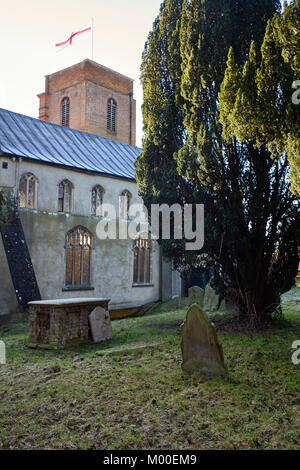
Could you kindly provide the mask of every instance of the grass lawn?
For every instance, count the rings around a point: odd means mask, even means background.
[[[28,326],[26,322],[7,325],[0,328],[0,339],[5,341],[7,348],[7,365],[0,365],[0,449],[155,449],[300,449],[300,416],[299,367],[292,364],[292,342],[300,339],[300,287],[285,296],[283,302],[286,321],[268,330],[251,333],[231,327],[220,314],[217,320],[219,338],[222,343],[230,378],[206,380],[195,377],[183,379],[181,374],[180,325],[185,317],[185,308],[176,301],[157,307],[154,312],[144,317],[113,321],[114,340],[96,345],[89,344],[59,352],[30,350],[26,346]]]

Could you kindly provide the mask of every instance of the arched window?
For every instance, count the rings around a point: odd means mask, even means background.
[[[134,284],[149,284],[151,281],[151,258],[152,244],[151,240],[139,238],[135,240],[134,245],[134,258],[133,281]]]
[[[33,209],[36,208],[37,198],[37,178],[33,174],[29,173],[22,176],[20,180],[19,193],[19,204],[20,208],[29,208]]]
[[[98,185],[97,185],[92,189],[91,202],[91,214],[96,216],[102,216],[102,208],[104,191],[102,187]]]
[[[129,218],[129,210],[130,206],[131,196],[130,192],[127,190],[125,190],[121,193],[120,198],[120,219],[128,220]]]
[[[72,184],[71,182],[67,180],[63,180],[59,185],[58,206],[58,212],[71,212],[72,206]]]
[[[69,123],[70,105],[70,101],[68,97],[66,97],[62,100],[61,105],[61,125],[67,127],[69,127]]]
[[[108,100],[107,113],[107,129],[111,132],[116,132],[116,114],[117,106],[115,101],[111,98]]]
[[[78,226],[67,233],[66,240],[66,287],[89,287],[90,285],[91,252],[93,241],[93,235],[84,227]]]

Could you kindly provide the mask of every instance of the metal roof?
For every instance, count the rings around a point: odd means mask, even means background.
[[[75,130],[6,110],[0,108],[0,149],[3,154],[13,155],[51,164],[60,165],[85,171],[90,171],[123,178],[134,179],[134,162],[142,150],[138,147],[95,135]]]

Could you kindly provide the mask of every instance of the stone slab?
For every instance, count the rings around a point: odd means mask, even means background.
[[[211,286],[210,284],[207,284],[205,291],[203,305],[203,309],[208,312],[213,312],[218,310],[219,304],[219,296]]]
[[[89,321],[91,329],[92,337],[94,342],[97,343],[104,341],[109,340],[113,338],[113,334],[112,329],[109,312],[101,307],[97,307],[90,313],[89,317]]]
[[[202,307],[203,306],[204,298],[205,291],[199,287],[197,286],[193,286],[188,290],[189,304],[190,305],[197,304],[201,306]]]
[[[224,361],[223,349],[218,340],[215,327],[204,312],[198,305],[194,304],[188,310],[185,322],[182,327],[182,338],[181,345],[183,361],[182,366],[183,373],[186,375],[191,375],[195,373],[201,375],[210,376],[214,375],[225,376],[227,373],[227,368]]]
[[[110,300],[111,299],[99,298],[74,298],[70,299],[56,299],[40,301],[34,301],[28,302],[28,306],[34,305],[39,306],[37,305],[46,306],[59,306],[84,304],[96,304],[100,302],[109,302]]]

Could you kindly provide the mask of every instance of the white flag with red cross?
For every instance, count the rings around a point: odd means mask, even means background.
[[[62,42],[55,44],[55,46],[57,49],[58,47],[57,52],[60,51],[73,44],[73,40],[78,37],[84,33],[93,32],[93,20],[90,21],[90,22],[75,32],[72,32],[69,38]]]

